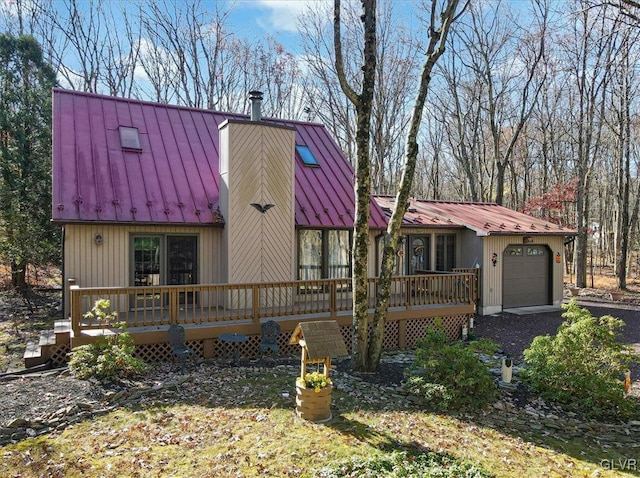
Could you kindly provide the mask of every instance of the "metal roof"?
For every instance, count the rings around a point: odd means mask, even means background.
[[[53,92],[53,184],[52,219],[59,222],[89,222],[224,225],[224,220],[218,212],[219,190],[219,140],[218,125],[228,119],[249,120],[248,116],[119,98],[55,88]],[[353,227],[354,207],[354,171],[325,127],[319,124],[263,118],[266,123],[280,124],[296,128],[296,144],[309,146],[319,163],[319,167],[306,167],[297,153],[295,165],[295,220],[298,227],[337,228]],[[139,129],[140,149],[121,147],[120,126]],[[385,215],[375,202],[371,201],[371,228],[386,228]]]
[[[446,217],[443,217],[437,214],[430,214],[422,208],[419,208],[416,200],[411,200],[408,208],[403,218],[403,227],[408,227],[412,226],[419,227],[436,227],[440,228],[447,227],[461,229],[464,227]],[[388,221],[391,217],[392,212],[395,206],[396,197],[392,196],[374,196],[374,198],[385,214]]]
[[[576,230],[568,228],[492,203],[472,203],[410,199],[407,213],[403,219],[403,226],[410,227],[464,227],[475,231],[478,236],[486,236],[494,234],[507,234],[530,235],[540,234],[547,235],[576,235]],[[374,196],[376,202],[390,218],[391,211],[395,204],[395,198],[387,196]]]

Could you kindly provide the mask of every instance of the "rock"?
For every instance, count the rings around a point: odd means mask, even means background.
[[[18,418],[10,422],[7,426],[7,428],[14,429],[24,427],[26,427],[28,423],[25,419]]]

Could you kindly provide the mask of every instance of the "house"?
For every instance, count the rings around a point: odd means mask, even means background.
[[[401,228],[402,247],[399,252],[401,259],[397,264],[397,273],[401,275],[433,271],[450,271],[456,268],[480,268],[478,311],[479,315],[489,315],[506,309],[545,305],[560,306],[563,298],[563,273],[564,243],[567,237],[574,236],[577,231],[491,203],[468,203],[441,201],[411,200]],[[376,195],[375,200],[389,217],[396,198]]]
[[[187,329],[187,339],[201,356],[215,356],[223,346],[216,338],[230,330],[250,337],[242,351],[248,353],[257,345],[260,322],[275,317],[282,323],[283,342],[300,320],[328,317],[339,321],[350,344],[350,249],[354,211],[354,171],[326,129],[318,124],[261,117],[261,92],[252,92],[252,117],[64,90],[53,89],[53,181],[52,220],[63,228],[64,312],[71,322],[60,326],[50,355],[64,356],[68,347],[86,343],[105,331],[103,325],[82,317],[97,298],[107,297],[128,325],[143,358],[152,359],[164,356],[168,323],[183,323]],[[475,312],[477,301],[485,314],[510,306],[561,303],[562,285],[562,244],[571,231],[495,205],[417,201],[412,201],[403,226],[403,246],[399,249],[385,344],[388,348],[414,344],[435,317],[441,317],[453,337]],[[371,252],[368,266],[372,276],[377,272],[378,248],[394,199],[382,196],[371,198]],[[370,281],[371,307],[375,299],[374,277]],[[481,270],[481,297],[478,288],[478,274]]]

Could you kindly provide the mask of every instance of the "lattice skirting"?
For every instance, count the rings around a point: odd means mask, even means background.
[[[68,354],[70,351],[70,344],[66,343],[68,344],[64,344],[53,346],[49,351],[49,358],[51,361],[53,367],[58,367],[65,366],[69,360]]]
[[[414,348],[418,340],[424,336],[428,327],[435,325],[437,319],[441,321],[450,339],[455,340],[460,340],[462,325],[468,323],[470,316],[466,315],[458,315],[436,318],[426,318],[407,320],[404,337],[400,336],[402,329],[398,322],[389,322],[385,324],[385,335],[383,345],[384,350],[391,350],[400,348],[400,344],[404,342],[406,348]],[[164,362],[173,360],[171,346],[167,343],[137,345],[135,355],[149,363],[158,362]],[[300,354],[300,346],[289,344],[291,332],[287,331],[281,333],[278,339],[279,357],[296,356]],[[239,355],[244,358],[257,358],[259,354],[260,335],[252,336],[245,342],[238,345]],[[233,353],[233,346],[214,340],[214,358],[231,358]],[[52,356],[53,363],[57,366],[64,365],[68,359],[69,345],[64,345],[55,350]],[[188,341],[187,345],[200,357],[204,357],[205,345],[203,340]],[[341,331],[348,351],[352,350],[352,326],[342,326]]]
[[[467,324],[470,317],[467,315],[459,315],[457,316],[453,316],[437,318],[426,318],[407,321],[406,334],[406,346],[413,349],[416,345],[418,340],[424,337],[427,329],[430,327],[434,326],[437,320],[441,322],[445,329],[447,336],[452,340],[457,340],[461,338],[462,328],[463,324]]]

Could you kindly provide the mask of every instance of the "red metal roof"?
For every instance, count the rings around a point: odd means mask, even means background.
[[[437,214],[430,214],[419,206],[423,201],[411,200],[408,208],[403,218],[403,226],[430,227],[439,227],[437,228],[447,227],[461,229],[464,227],[446,217],[443,217]],[[375,196],[374,198],[385,214],[388,222],[395,206],[395,196]]]
[[[527,215],[493,203],[471,203],[440,201],[434,201],[411,199],[407,213],[403,219],[403,226],[430,227],[464,227],[475,231],[477,235],[484,236],[494,234],[521,234],[532,235],[536,234],[553,235],[575,235],[577,231],[531,216]],[[376,196],[375,200],[389,218],[395,203],[395,198],[387,196]]]
[[[223,225],[225,220],[218,213],[219,187],[219,142],[218,125],[228,119],[249,119],[243,115],[188,108],[59,89],[53,91],[53,192],[52,219],[59,222],[98,222]],[[296,143],[308,146],[319,162],[320,167],[306,167],[296,152],[295,189],[295,220],[298,227],[348,228],[353,226],[354,206],[354,171],[327,130],[322,125],[304,122],[264,119],[268,123],[283,124],[296,129]],[[119,126],[138,128],[141,150],[123,149],[120,142]],[[385,214],[372,200],[370,225],[374,228],[386,228]]]

